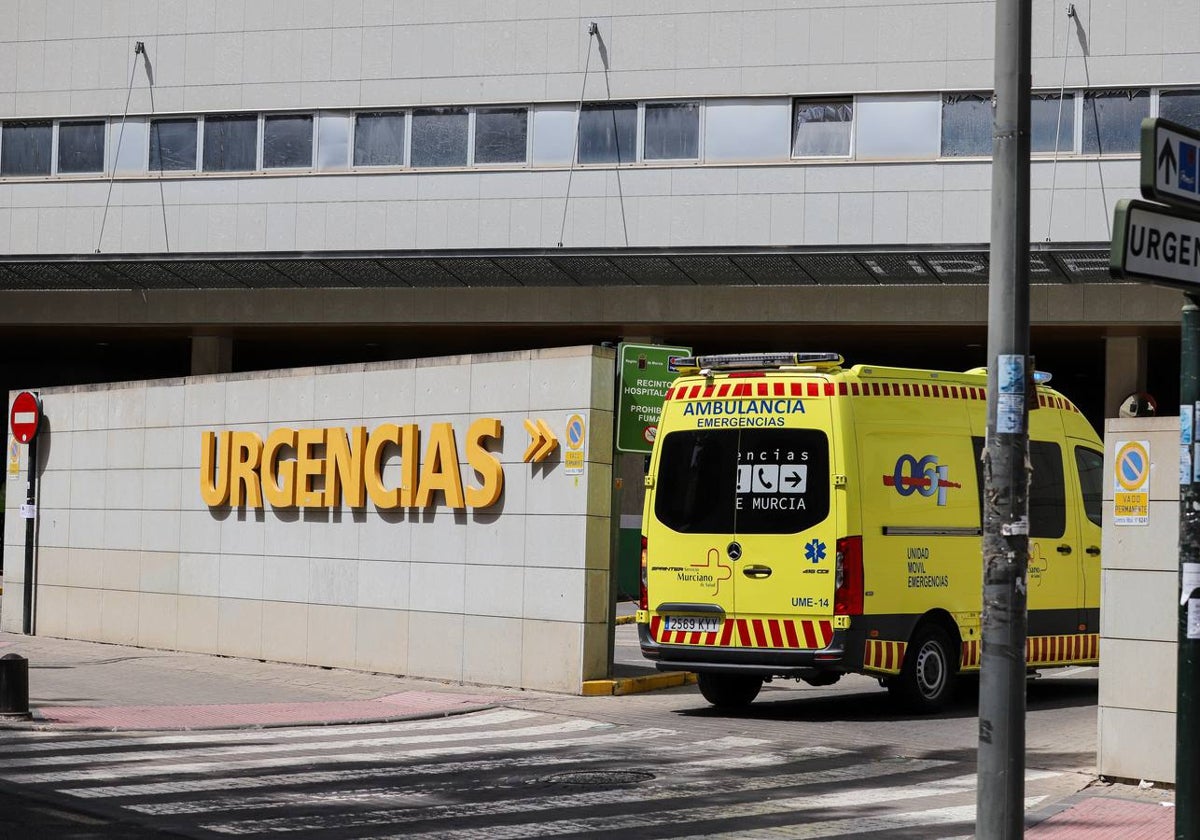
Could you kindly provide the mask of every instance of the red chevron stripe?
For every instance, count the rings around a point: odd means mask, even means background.
[[[788,648],[799,648],[800,644],[797,635],[794,621],[785,621],[783,625],[786,636]]]
[[[753,619],[752,624],[756,646],[761,647],[768,647],[766,632],[761,619]]]
[[[730,643],[734,627],[734,621],[727,619],[724,622],[721,635],[720,646],[728,646]]]

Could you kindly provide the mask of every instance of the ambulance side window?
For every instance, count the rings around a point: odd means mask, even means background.
[[[1079,478],[1084,511],[1088,520],[1099,526],[1102,520],[1103,457],[1100,452],[1078,445],[1074,451]]]
[[[1066,510],[1065,486],[1061,448],[1056,443],[1030,440],[1029,449],[1032,472],[1029,501],[1030,538],[1060,538],[1065,532]],[[977,483],[980,505],[981,523],[983,516],[983,505],[984,479],[982,463],[983,438],[973,436],[972,441],[976,457]]]
[[[1065,533],[1066,505],[1062,452],[1058,444],[1049,442],[1031,440],[1029,444],[1032,473],[1029,500],[1030,538],[1060,538]]]

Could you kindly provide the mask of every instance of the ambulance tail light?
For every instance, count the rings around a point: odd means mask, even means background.
[[[644,610],[648,610],[647,573],[647,540],[644,534],[641,538],[640,569],[640,582],[639,609]]]
[[[862,549],[862,540],[861,535],[839,539],[836,544],[836,553],[834,611],[836,615],[861,615],[863,611],[863,599],[864,583]]]

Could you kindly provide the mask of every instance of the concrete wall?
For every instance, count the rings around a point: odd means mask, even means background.
[[[0,15],[0,118],[99,116],[141,115],[212,111],[394,107],[429,104],[568,103],[584,99],[777,96],[923,92],[991,89],[994,9],[989,3],[879,2],[803,9],[790,2],[644,4],[619,0],[381,3],[354,0],[158,2],[154,0],[2,0]],[[110,192],[107,175],[0,183],[0,252],[24,254],[408,249],[692,246],[975,244],[989,241],[990,165],[976,160],[820,161],[786,160],[754,164],[661,163],[569,173],[561,165],[514,171],[202,174],[118,177]],[[1192,84],[1200,75],[1200,26],[1187,14],[1141,13],[1137,2],[1076,3],[1088,58],[1059,0],[1037,0],[1034,18],[1034,86],[1051,89],[1066,87]],[[1136,154],[1097,159],[1068,155],[1056,165],[1045,159],[1032,164],[1032,229],[1036,241],[1106,241],[1114,201],[1137,194]],[[145,42],[150,72],[132,54],[137,39]],[[589,22],[598,22],[602,46],[586,35]],[[569,179],[571,202],[562,225]]]
[[[1179,417],[1159,417],[1146,419],[1109,419],[1105,427],[1104,510],[1102,546],[1101,637],[1098,768],[1101,775],[1172,783],[1175,776],[1175,726],[1177,663],[1179,475]],[[1145,526],[1118,526],[1113,523],[1114,475],[1114,441],[1149,440],[1151,465],[1149,523]]]
[[[613,356],[610,350],[586,347],[42,390],[48,429],[40,441],[43,464],[38,509],[36,633],[45,635],[359,669],[466,682],[574,692],[607,669]],[[479,483],[463,452],[467,425],[481,417],[500,418],[504,434],[496,451],[506,478],[497,506],[455,512],[443,505],[428,509],[328,508],[207,508],[200,495],[201,431],[233,429],[267,434],[268,429],[418,423],[424,448],[432,422],[454,423],[465,483]],[[20,632],[22,619],[24,522],[18,515],[26,478],[25,463],[19,478],[8,476],[3,630]],[[561,441],[569,416],[581,413],[589,430],[583,475],[566,475],[560,450],[541,465],[524,464],[526,418],[543,418]],[[384,469],[388,486],[400,484],[395,458]]]

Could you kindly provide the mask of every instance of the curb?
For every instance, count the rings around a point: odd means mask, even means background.
[[[667,672],[663,673],[636,677],[586,681],[582,683],[581,692],[582,696],[616,696],[639,693],[694,684],[696,680],[696,674],[688,672]]]

